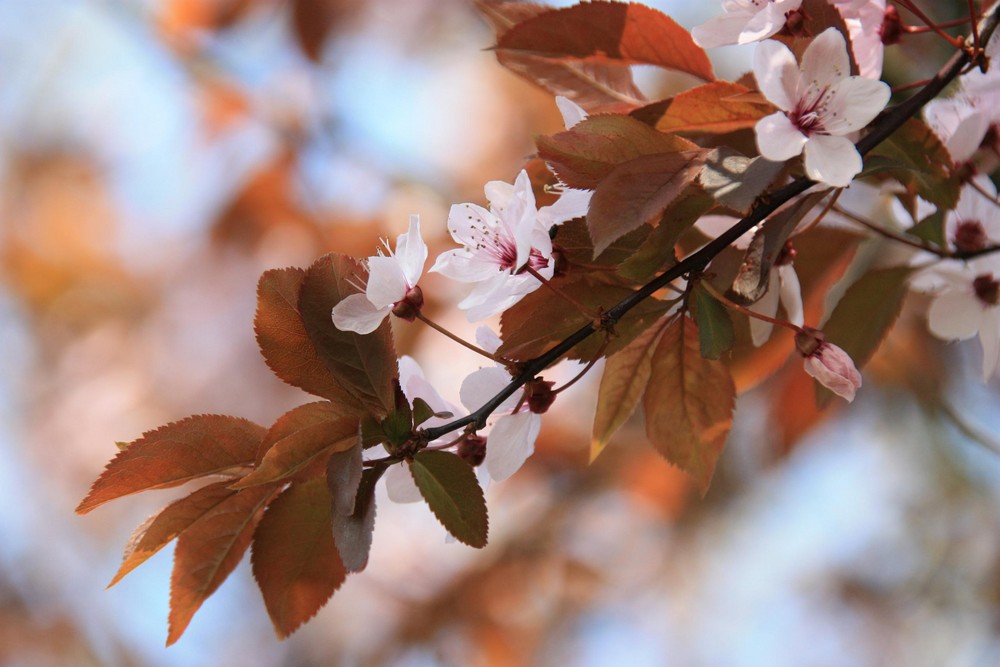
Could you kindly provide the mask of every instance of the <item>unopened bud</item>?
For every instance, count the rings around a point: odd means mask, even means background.
[[[826,341],[822,331],[806,327],[796,337],[796,347],[804,357],[804,370],[821,384],[849,402],[853,401],[856,391],[862,386],[862,378],[852,359],[843,349]]]
[[[474,433],[469,433],[460,442],[457,449],[457,455],[472,466],[476,467],[482,464],[485,458],[487,443],[487,438]]]
[[[892,5],[888,5],[885,10],[882,24],[879,29],[879,34],[883,45],[892,45],[900,42],[904,31],[902,20],[896,7]]]
[[[525,388],[527,397],[527,404],[531,412],[537,414],[545,414],[554,401],[556,397],[556,393],[552,391],[553,382],[536,379],[526,384]]]

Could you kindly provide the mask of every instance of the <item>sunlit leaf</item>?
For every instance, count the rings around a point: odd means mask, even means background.
[[[255,461],[257,451],[265,432],[263,428],[244,419],[219,415],[196,415],[146,433],[117,454],[108,464],[76,511],[83,514],[108,501],[145,490],[173,487],[204,476],[231,472],[235,468],[252,465]]]
[[[296,268],[268,270],[260,278],[257,291],[258,299],[254,325],[258,344],[267,364],[280,379],[307,392],[330,399],[342,405],[355,406],[361,411],[359,401],[337,382],[324,363],[310,339],[303,323],[298,304],[302,284],[306,274],[304,270]]]
[[[241,490],[218,504],[195,521],[178,538],[171,581],[169,624],[167,645],[173,644],[183,633],[194,614],[235,568],[250,544],[253,533],[261,517],[264,507],[277,491],[272,485]]]
[[[199,518],[225,500],[237,492],[230,489],[228,480],[206,486],[193,492],[189,495],[172,503],[148,519],[133,532],[125,549],[121,566],[107,587],[111,587],[139,565],[147,560],[180,534]]]
[[[594,246],[584,218],[580,218],[555,227],[554,247],[568,260],[571,272],[574,265],[586,267],[617,267],[631,257],[643,243],[653,229],[649,226],[644,226],[620,237],[614,241],[602,252],[595,257]]]
[[[673,203],[662,215],[659,223],[632,256],[619,265],[618,273],[627,278],[640,282],[645,282],[658,272],[676,261],[675,246],[682,235],[692,227],[699,217],[708,211],[714,204],[713,199],[696,188],[691,188],[689,192]]]
[[[331,527],[331,498],[323,479],[316,478],[308,481],[292,484],[269,504],[253,536],[251,560],[253,574],[261,590],[267,610],[279,638],[287,637],[320,609],[345,580],[346,574],[334,542]]]
[[[732,211],[745,216],[759,196],[774,182],[785,167],[783,163],[770,161],[760,157],[750,159],[729,148],[721,147],[709,152],[699,178],[699,182],[704,190],[711,195],[719,204]]]
[[[617,166],[598,184],[591,199],[587,217],[587,224],[594,242],[595,254],[601,253],[615,240],[649,222],[655,222],[666,208],[697,178],[704,163],[705,152],[699,150],[657,154],[641,156]]]
[[[688,31],[661,12],[643,5],[594,1],[547,12],[521,22],[503,33],[496,47],[504,53],[519,52],[554,59],[589,60],[598,62],[617,61],[632,64],[652,64],[668,69],[688,73],[707,81],[715,79],[710,62],[704,51],[694,43]]]
[[[286,435],[269,448],[261,461],[254,470],[232,485],[232,488],[243,488],[290,479],[311,466],[319,467],[320,472],[325,471],[326,459],[330,454],[347,450],[360,443],[360,431],[358,418],[349,416],[307,425]]]
[[[385,321],[372,333],[364,335],[338,330],[332,322],[332,308],[345,297],[359,291],[353,283],[366,284],[367,275],[362,264],[351,257],[331,253],[317,260],[308,270],[302,285],[298,304],[306,331],[320,358],[337,381],[371,411],[383,415],[391,412],[394,405],[394,381],[397,376],[397,363],[389,321]]]
[[[753,128],[757,121],[775,110],[761,95],[741,85],[725,81],[714,81],[683,92],[671,98],[654,102],[629,114],[663,132],[674,132],[690,136],[722,134]]]
[[[735,390],[731,376],[724,363],[703,358],[700,352],[699,335],[695,323],[686,317],[677,317],[665,328],[652,359],[651,373],[643,399],[648,437],[658,452],[673,464],[690,474],[699,484],[702,494],[706,493],[732,424]]]
[[[591,440],[590,461],[593,462],[606,446],[616,431],[624,424],[634,411],[647,385],[651,372],[651,360],[664,326],[654,326],[647,329],[621,350],[607,358],[597,396],[597,405]]]
[[[585,119],[568,130],[549,136],[540,136],[536,138],[539,156],[550,164],[562,181],[571,187],[592,189],[618,165],[644,155],[699,150],[695,144],[674,135],[662,133],[631,117],[620,115],[597,115]]]
[[[735,335],[731,318],[725,306],[716,299],[699,283],[693,289],[691,295],[693,306],[693,315],[698,331],[701,355],[707,359],[719,359],[723,354],[732,348],[735,342]]]
[[[458,540],[473,547],[481,548],[486,545],[488,532],[488,520],[485,499],[472,467],[457,455],[449,452],[424,450],[415,455],[409,469],[417,486],[425,500],[442,525]]]
[[[353,512],[349,514],[333,513],[332,523],[334,539],[344,567],[349,572],[359,572],[366,567],[372,540],[376,512],[375,493],[376,484],[386,469],[385,467],[371,467],[364,470],[357,491]]]

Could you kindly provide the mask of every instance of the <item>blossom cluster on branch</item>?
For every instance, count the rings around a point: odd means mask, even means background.
[[[479,6],[496,29],[498,62],[553,94],[567,129],[537,139],[537,157],[512,180],[485,184],[487,206],[457,203],[443,222],[457,246],[438,255],[429,271],[467,286],[457,305],[472,323],[499,316],[499,333],[484,325],[471,342],[428,316],[427,247],[415,214],[406,232],[363,260],[332,252],[308,268],[271,270],[260,278],[255,330],[264,359],[279,378],[320,398],[291,411],[266,428],[232,417],[198,416],[151,431],[121,450],[78,508],[81,513],[124,495],[212,476],[220,480],[171,505],[136,532],[116,580],[177,536],[169,641],[179,638],[191,617],[252,544],[254,572],[279,635],[285,636],[314,614],[350,573],[365,569],[374,535],[376,488],[384,478],[390,500],[425,503],[453,537],[476,548],[486,545],[489,525],[483,491],[488,482],[508,479],[531,457],[545,414],[566,387],[590,372],[601,372],[591,446],[592,460],[640,406],[650,444],[706,493],[732,425],[737,393],[787,371],[788,356],[802,360],[794,372],[816,379],[816,402],[825,406],[831,393],[852,402],[863,384],[860,370],[890,333],[911,290],[923,294],[929,332],[946,340],[980,337],[985,381],[994,376],[1000,356],[1000,208],[992,177],[1000,163],[1000,75],[990,66],[999,9],[960,22],[969,38],[950,37],[910,0],[896,3],[929,25],[909,27],[885,0],[725,0],[723,15],[689,32],[667,16],[641,4],[595,1],[560,9],[495,0],[483,0]],[[396,353],[392,326],[428,326],[484,360],[460,385],[460,407],[445,400],[411,357]],[[893,90],[880,78],[885,49],[909,34],[944,38],[955,54],[928,83],[887,109]],[[696,76],[703,83],[666,99],[646,101],[630,77],[635,63]],[[733,82],[717,79],[703,47],[754,43],[753,71]],[[544,374],[564,358],[580,362],[578,376],[558,387]],[[281,541],[293,520],[309,524],[309,540]],[[736,365],[758,369],[751,381],[734,377]],[[958,93],[927,104],[958,77]],[[879,243],[905,252],[858,252]]]

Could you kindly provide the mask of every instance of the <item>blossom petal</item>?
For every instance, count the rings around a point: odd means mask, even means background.
[[[460,282],[477,282],[487,280],[496,276],[500,270],[498,265],[486,262],[478,258],[465,247],[442,252],[436,259],[430,271],[439,273],[450,279]]]
[[[422,500],[422,495],[413,478],[408,464],[406,462],[389,467],[385,474],[386,489],[390,500],[397,503],[412,503]]]
[[[506,387],[511,381],[511,376],[504,368],[496,366],[479,369],[472,373],[463,380],[460,390],[460,398],[466,409],[472,412],[480,408]],[[508,412],[514,409],[520,398],[520,393],[516,392],[499,405],[495,412]]]
[[[826,387],[849,402],[853,401],[857,390],[862,384],[862,378],[849,355],[840,348],[829,343],[823,343],[815,353],[807,357],[804,362],[805,371]]]
[[[773,318],[777,311],[780,289],[778,283],[778,272],[776,268],[770,269],[768,288],[763,297],[748,307],[751,311]],[[750,316],[749,321],[752,342],[755,347],[761,347],[770,337],[773,327],[772,323]]]
[[[537,220],[542,227],[547,230],[554,226],[573,219],[586,216],[593,191],[570,188],[564,188],[559,197],[552,205],[546,206],[538,210]]]
[[[823,127],[828,134],[843,135],[861,129],[870,123],[885,107],[890,99],[891,93],[889,86],[883,82],[860,77],[850,77],[831,87],[827,100],[827,107],[823,115]]]
[[[449,212],[447,227],[449,232],[454,240],[461,245],[474,248],[481,237],[486,234],[495,231],[499,223],[495,215],[482,207],[471,203],[453,204]]]
[[[541,417],[529,412],[514,414],[499,418],[488,435],[487,448],[484,464],[490,475],[496,481],[502,481],[514,474],[534,451],[534,444],[541,427]]]
[[[749,19],[749,13],[741,14],[727,14],[713,18],[691,30],[691,34],[696,44],[703,48],[715,48],[720,46],[737,44],[743,30]]]
[[[759,152],[767,160],[778,162],[782,162],[799,155],[808,140],[806,136],[800,132],[783,112],[777,112],[761,119],[755,126],[756,141]]]
[[[846,42],[842,34],[836,29],[831,27],[825,30],[812,41],[803,53],[801,65],[801,81],[811,89],[815,88],[820,90],[834,85],[850,76],[850,60],[848,55]],[[800,94],[804,94],[806,90],[800,90]]]
[[[410,288],[418,283],[428,256],[428,249],[422,238],[420,230],[420,221],[418,215],[410,215],[408,232],[399,236],[396,243],[395,255],[407,283]]]
[[[582,107],[571,100],[563,96],[556,96],[555,101],[563,120],[566,129],[570,129],[581,121],[587,118],[588,114]]]
[[[992,307],[983,316],[979,331],[979,336],[983,351],[983,383],[987,382],[996,371],[1000,360],[1000,309]]]
[[[806,172],[811,179],[836,187],[846,187],[863,168],[862,158],[853,143],[844,136],[814,135],[806,143],[804,149]]]
[[[502,344],[500,337],[488,326],[483,325],[476,328],[475,339],[478,346],[487,352],[494,354]]]
[[[385,308],[390,307],[404,298],[409,287],[401,265],[394,256],[373,256],[368,259],[369,274],[366,291],[367,298],[376,308]]]
[[[498,213],[504,211],[514,195],[514,186],[510,183],[503,181],[496,180],[487,182],[484,188],[484,193],[492,209]]]
[[[360,334],[368,334],[375,330],[389,313],[390,308],[378,308],[363,294],[352,294],[340,301],[332,310],[332,318],[336,327],[342,331],[350,331]]]
[[[515,267],[520,268],[528,261],[532,247],[535,229],[539,227],[537,220],[537,212],[535,208],[534,198],[530,180],[526,171],[522,170],[515,181],[513,202],[505,212],[503,221],[507,223],[514,237],[516,250],[516,258]]]
[[[783,44],[774,40],[769,40],[757,45],[753,58],[753,71],[759,87],[766,98],[782,110],[789,111],[793,109],[798,101],[797,94],[800,72],[794,54]]]
[[[938,295],[931,304],[928,310],[928,327],[932,334],[939,338],[946,340],[965,340],[975,335],[981,326],[982,318],[982,306],[974,294],[952,290],[945,290]]]
[[[780,302],[785,310],[788,321],[798,326],[802,326],[804,322],[804,316],[800,282],[793,264],[786,264],[777,268],[780,288]]]
[[[784,27],[787,14],[799,8],[802,0],[775,0],[764,3],[764,7],[753,15],[743,28],[738,39],[738,44],[748,44],[774,35]]]

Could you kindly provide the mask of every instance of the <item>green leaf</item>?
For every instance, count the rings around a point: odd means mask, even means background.
[[[652,359],[651,373],[643,399],[648,437],[657,451],[673,464],[690,474],[698,483],[703,496],[707,491],[732,424],[732,415],[735,399],[735,387],[728,369],[719,361],[704,359],[700,353],[699,335],[694,321],[682,316],[674,319],[664,330]]]
[[[459,457],[449,452],[424,450],[415,455],[409,467],[415,483],[432,511],[445,528],[458,540],[473,547],[480,548],[486,545],[488,530],[488,518],[484,496],[472,467]]]
[[[261,441],[265,433],[263,428],[244,419],[220,415],[196,415],[149,432],[120,451],[107,465],[105,470],[95,482],[87,496],[76,509],[77,513],[83,514],[110,500],[147,490],[173,487],[204,476],[233,473],[239,469],[253,464]]]
[[[269,368],[283,381],[313,394],[324,397],[356,410],[360,410],[360,404],[334,377],[320,358],[307,333],[298,308],[299,294],[307,272],[297,268],[286,268],[266,271],[259,279],[257,291],[257,307],[254,323],[256,338],[261,352]]]
[[[428,420],[434,417],[448,419],[454,416],[452,412],[435,412],[431,406],[422,398],[416,397],[413,404],[413,426],[418,427]]]
[[[633,413],[647,385],[651,372],[652,357],[666,322],[650,327],[617,353],[607,358],[599,389],[590,452],[590,462],[594,461],[607,445],[611,438]]]
[[[939,209],[916,224],[907,230],[907,233],[928,242],[933,243],[942,248],[947,247],[947,241],[945,237],[945,212]]]
[[[618,273],[624,277],[639,282],[645,282],[661,270],[676,263],[675,247],[683,234],[693,227],[695,222],[714,205],[713,199],[696,188],[692,188],[690,194],[684,195],[670,206],[662,215],[660,221],[636,252],[619,266]]]
[[[298,304],[306,331],[320,358],[337,381],[355,397],[368,410],[380,415],[388,414],[394,408],[394,381],[398,376],[396,356],[389,321],[384,321],[374,332],[364,335],[341,331],[334,326],[331,315],[332,308],[345,297],[358,291],[353,283],[364,284],[367,280],[367,274],[362,264],[353,258],[338,254],[328,254],[315,262],[308,270],[302,285]]]
[[[237,492],[216,505],[196,520],[179,536],[174,557],[174,566],[171,579],[167,646],[176,643],[201,605],[221,584],[235,568],[250,544],[253,533],[269,500],[274,496],[276,489],[272,487],[255,487]]]
[[[335,545],[331,530],[331,499],[323,479],[316,478],[305,482],[294,483],[271,502],[253,535],[251,559],[252,571],[262,593],[266,608],[279,638],[286,638],[303,623],[313,617],[345,580],[346,573]]]
[[[649,222],[654,222],[697,178],[704,163],[706,151],[697,150],[646,155],[641,156],[617,166],[598,184],[591,199],[587,215],[587,223],[595,248],[595,255],[600,254],[615,240]]]
[[[953,173],[951,156],[937,135],[922,120],[911,118],[885,141],[880,144],[868,154],[872,157],[881,157],[885,159],[879,166],[888,169],[899,181],[942,209],[952,210],[957,204],[961,182],[957,174]]]
[[[360,572],[366,567],[371,546],[376,511],[375,494],[376,484],[387,468],[378,466],[365,469],[359,483],[352,514],[333,512],[332,524],[334,540],[345,568],[349,572]]]
[[[236,489],[288,480],[315,466],[325,466],[326,457],[333,453],[347,450],[360,442],[359,425],[357,417],[342,417],[332,421],[321,422],[306,426],[289,434],[275,443],[267,452],[258,466],[231,487]]]
[[[693,313],[698,330],[701,355],[707,359],[719,359],[723,353],[731,349],[735,343],[735,335],[731,318],[726,307],[711,295],[700,282],[692,289]]]
[[[536,138],[539,156],[549,164],[564,183],[575,188],[592,189],[618,165],[643,155],[698,150],[698,146],[689,141],[673,135],[662,133],[637,120],[627,116],[606,114],[588,117],[568,130],[549,136],[540,136]]]
[[[615,60],[630,64],[651,64],[670,70],[684,72],[708,81],[714,80],[711,64],[704,50],[695,44],[688,31],[661,12],[641,4],[595,1],[549,11],[523,21],[504,32],[496,47],[503,53],[524,53],[553,60],[588,60],[600,63]]]

